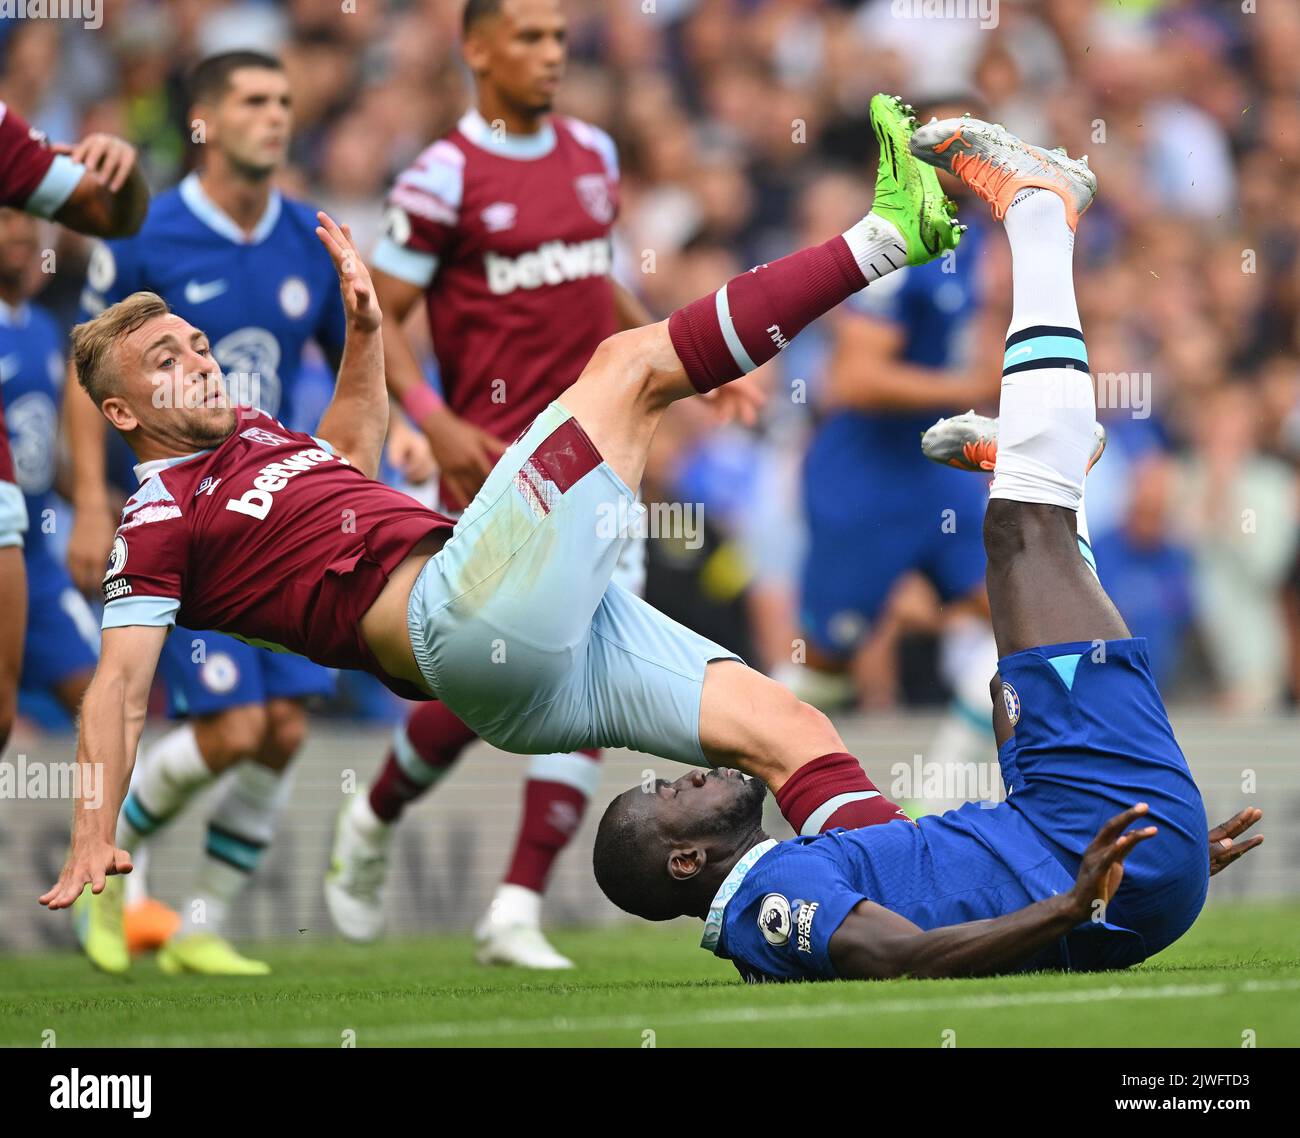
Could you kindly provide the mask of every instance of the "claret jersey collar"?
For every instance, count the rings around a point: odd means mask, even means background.
[[[212,447],[188,455],[176,456],[151,460],[133,465],[133,469],[139,483],[143,484],[148,478],[162,471],[202,456],[213,453]]]
[[[528,135],[511,134],[495,131],[476,108],[470,108],[459,121],[458,130],[476,146],[503,157],[519,160],[532,160],[544,157],[552,152],[556,144],[555,128],[548,118],[536,133]]]

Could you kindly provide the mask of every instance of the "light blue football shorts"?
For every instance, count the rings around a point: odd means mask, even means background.
[[[414,654],[431,691],[480,736],[501,749],[521,753],[563,753],[587,747],[624,747],[695,765],[708,766],[698,738],[703,677],[708,662],[738,657],[668,618],[610,579],[623,548],[638,530],[645,508],[603,459],[579,424],[559,403],[551,403],[498,462],[439,553],[429,560],[412,588],[407,623]]]

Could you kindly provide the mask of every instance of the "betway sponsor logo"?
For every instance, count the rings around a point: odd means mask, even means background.
[[[267,464],[261,468],[253,481],[253,487],[241,495],[226,502],[226,508],[264,521],[273,503],[273,495],[285,487],[290,479],[323,463],[331,461],[332,456],[325,451],[317,448],[307,448],[283,460]]]
[[[552,286],[597,276],[606,276],[611,272],[612,253],[609,240],[601,238],[572,244],[559,241],[547,242],[537,249],[514,258],[501,256],[491,252],[485,253],[485,266],[489,288],[494,295],[506,295],[520,289],[535,289],[545,285]]]

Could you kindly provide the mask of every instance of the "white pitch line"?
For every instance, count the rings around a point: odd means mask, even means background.
[[[763,1007],[725,1008],[670,1014],[649,1012],[614,1016],[510,1018],[474,1023],[445,1023],[356,1026],[357,1043],[413,1044],[424,1040],[452,1040],[560,1033],[660,1030],[666,1027],[714,1026],[853,1017],[1078,1004],[1121,1000],[1195,999],[1242,993],[1251,994],[1300,990],[1300,979],[1181,985],[1175,984],[1139,988],[1119,986],[1054,993],[1027,993],[1020,995],[984,994],[948,999],[904,999]],[[151,1047],[178,1046],[234,1047],[239,1046],[339,1046],[327,1032],[299,1032],[202,1035],[160,1035],[140,1037],[125,1045]]]

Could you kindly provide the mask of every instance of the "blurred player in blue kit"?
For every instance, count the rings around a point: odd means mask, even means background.
[[[16,483],[23,495],[28,522],[22,550],[28,585],[28,608],[20,686],[20,707],[27,696],[42,693],[53,698],[69,715],[75,716],[96,663],[99,639],[98,622],[51,545],[55,516],[53,499],[59,460],[59,423],[65,376],[63,332],[50,312],[28,300],[40,251],[38,221],[27,215],[5,208],[0,211],[0,373],[5,399],[5,418]]]

